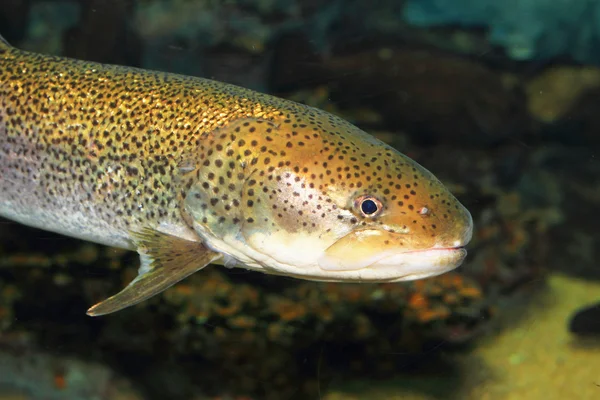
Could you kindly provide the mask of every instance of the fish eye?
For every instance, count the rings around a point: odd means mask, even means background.
[[[370,196],[363,196],[358,199],[357,203],[360,210],[363,215],[367,217],[372,217],[378,214],[382,210],[383,206],[381,202],[377,198]]]

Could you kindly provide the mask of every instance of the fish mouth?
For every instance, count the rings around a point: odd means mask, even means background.
[[[457,247],[435,248],[420,250],[414,250],[386,256],[375,262],[364,268],[366,268],[379,271],[377,275],[390,275],[392,281],[405,281],[421,279],[438,275],[445,273],[454,269],[461,265],[466,257],[468,251],[462,246]]]
[[[382,240],[387,238],[388,233],[372,230],[374,231],[358,231],[344,237],[327,249],[318,260],[318,266],[323,272],[342,280],[354,280],[378,282],[404,281],[420,279],[442,274],[460,266],[466,258],[467,252],[465,248],[466,242],[461,240],[454,242],[449,246],[441,245],[420,249],[386,248],[381,246]]]

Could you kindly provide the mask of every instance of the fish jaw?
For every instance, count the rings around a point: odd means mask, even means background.
[[[239,263],[237,266],[269,274],[282,275],[306,280],[327,282],[368,283],[398,282],[428,278],[453,270],[462,264],[468,253],[464,247],[470,239],[470,232],[465,232],[463,238],[455,239],[453,247],[446,247],[441,243],[432,248],[422,249],[411,249],[401,248],[383,249],[382,245],[390,241],[391,233],[372,230],[363,230],[348,233],[328,247],[325,238],[303,233],[290,234],[282,231],[275,233],[256,232],[244,239],[238,235],[229,235],[223,238],[211,237],[206,240],[214,250],[233,258]]]
[[[461,247],[453,248],[435,248],[424,250],[394,253],[380,253],[371,258],[366,258],[373,263],[356,268],[358,264],[352,260],[343,259],[332,257],[326,253],[318,260],[319,267],[331,274],[339,275],[340,279],[376,282],[392,282],[416,280],[436,276],[452,270],[461,265],[466,257],[467,253],[466,249]],[[356,267],[353,269],[347,268]]]
[[[411,243],[411,236],[377,230],[360,230],[352,232],[342,238],[326,249],[318,261],[319,268],[328,273],[337,274],[350,280],[357,279],[368,281],[400,281],[421,279],[441,274],[454,269],[462,264],[468,251],[463,247],[470,241],[472,229],[468,228],[450,242],[438,242],[434,246],[426,248],[419,248]]]
[[[467,254],[467,250],[463,247],[456,247],[454,248],[437,248],[397,254],[387,257],[368,267],[369,269],[377,270],[384,276],[388,274],[395,277],[390,281],[406,281],[422,279],[440,275],[455,269],[463,263]],[[398,270],[402,273],[398,276]]]

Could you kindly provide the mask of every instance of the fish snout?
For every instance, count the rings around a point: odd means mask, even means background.
[[[471,240],[473,235],[473,221],[472,216],[466,208],[459,203],[458,214],[448,226],[446,232],[439,236],[439,237],[434,248],[461,248],[467,246]]]

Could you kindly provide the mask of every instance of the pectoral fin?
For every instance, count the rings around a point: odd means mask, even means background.
[[[86,313],[91,316],[98,316],[115,312],[143,301],[163,291],[214,261],[218,260],[222,255],[208,249],[200,242],[189,241],[172,236],[150,229],[146,229],[140,232],[131,233],[141,259],[141,265],[138,272],[138,276],[126,287],[119,293],[91,307]]]

